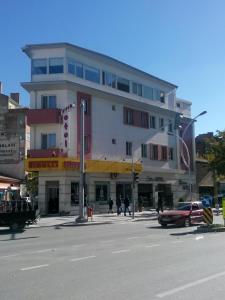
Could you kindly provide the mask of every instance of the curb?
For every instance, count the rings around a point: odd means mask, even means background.
[[[214,224],[214,225],[214,226],[200,226],[198,227],[197,228],[196,232],[199,233],[215,232],[225,232],[225,226],[215,226],[215,225],[218,225],[218,224]]]

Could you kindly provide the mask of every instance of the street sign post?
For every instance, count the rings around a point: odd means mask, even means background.
[[[222,206],[223,212],[224,226],[225,224],[225,197],[223,197],[222,200]]]

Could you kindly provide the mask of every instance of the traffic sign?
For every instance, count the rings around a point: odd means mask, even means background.
[[[203,219],[204,223],[208,224],[208,225],[213,223],[213,213],[211,208],[203,208]]]

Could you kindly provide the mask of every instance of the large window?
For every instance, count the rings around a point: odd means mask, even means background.
[[[164,131],[164,119],[163,118],[159,118],[159,129],[163,131]]]
[[[79,183],[77,182],[71,182],[71,205],[79,205]]]
[[[41,107],[44,109],[52,108],[56,108],[56,96],[54,95],[50,95],[48,96],[42,96],[41,99]]]
[[[80,78],[83,78],[83,64],[80,63],[75,61],[72,59],[68,58],[68,73],[72,74]]]
[[[119,77],[117,77],[117,89],[123,91],[128,92],[128,94],[130,89],[129,86],[129,80]]]
[[[168,131],[169,133],[173,133],[173,124],[171,120],[169,120],[168,123]]]
[[[142,96],[142,85],[134,82],[132,82],[132,92],[137,95],[140,96]]]
[[[102,202],[103,204],[108,203],[109,195],[109,184],[105,182],[96,182],[95,187],[96,201],[98,202]]]
[[[56,134],[54,133],[50,134],[42,134],[41,137],[41,149],[48,149],[55,148],[56,146]]]
[[[133,110],[128,108],[124,108],[124,119],[125,117],[124,123],[129,125],[133,125],[134,123],[134,112]]]
[[[86,80],[98,83],[100,83],[100,71],[98,69],[91,67],[85,66],[84,72],[85,76],[85,78]]]
[[[141,112],[141,127],[145,128],[149,128],[149,120],[148,113],[146,112]]]
[[[165,146],[161,146],[161,159],[165,161],[167,160],[167,147]]]
[[[105,71],[103,71],[102,74],[103,85],[105,85],[109,86],[113,88],[116,88],[116,75]]]
[[[128,156],[132,156],[132,142],[126,142],[126,155]]]
[[[154,118],[156,117],[151,115],[150,118],[150,128],[151,128],[155,129],[156,127],[156,120],[155,122],[156,119]]]
[[[32,74],[47,74],[47,59],[33,59],[32,62]]]
[[[153,100],[153,88],[147,86],[143,86],[143,97],[148,99]]]
[[[50,58],[49,61],[49,74],[53,74],[62,73],[64,72],[63,59],[64,58]]]
[[[151,144],[150,147],[150,158],[153,160],[158,160],[159,157],[158,152],[158,145],[155,145]]]
[[[142,156],[143,158],[147,158],[147,145],[146,144],[142,144],[141,147]]]

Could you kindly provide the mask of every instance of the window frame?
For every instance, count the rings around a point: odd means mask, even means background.
[[[147,158],[147,144],[141,144],[141,157],[143,158]]]
[[[70,190],[70,195],[71,193],[70,200],[71,206],[78,206],[79,204],[79,182],[73,181],[71,181]],[[76,186],[74,194],[75,194],[74,198],[75,198],[73,201],[72,197],[73,199],[72,192],[72,185],[75,184]]]
[[[37,59],[32,59],[31,64],[31,74],[34,75],[44,75],[48,74],[48,59],[46,58],[35,58]],[[35,62],[39,62],[37,61],[41,62],[39,61],[45,61],[45,65],[38,66],[34,66]],[[37,72],[33,71],[37,69],[36,68],[39,68],[40,70],[44,68],[45,70],[45,72],[43,72],[43,69],[41,72]]]
[[[128,141],[126,141],[126,156],[132,156],[132,146],[133,148],[132,142]]]
[[[64,72],[64,57],[50,57],[49,60],[48,70],[48,74],[63,74]],[[61,60],[62,62],[62,64],[55,64],[51,65],[51,60]]]

